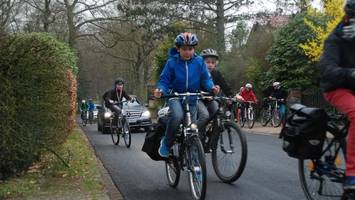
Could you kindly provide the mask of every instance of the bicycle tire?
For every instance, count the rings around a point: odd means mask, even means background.
[[[120,140],[120,136],[118,132],[118,128],[114,126],[113,121],[112,119],[110,122],[110,132],[112,141],[114,145],[118,145]]]
[[[248,113],[247,117],[248,115],[248,120],[246,121],[248,121],[247,125],[248,123],[248,128],[251,129],[252,129],[255,123],[255,111],[256,110],[252,109],[250,114],[252,115],[252,119],[249,118],[251,118]]]
[[[166,173],[169,186],[173,188],[175,188],[178,186],[180,178],[181,171],[180,168],[179,163],[176,157],[172,157],[165,161],[165,163]],[[172,173],[176,174],[175,175],[174,177]]]
[[[309,160],[298,159],[298,169],[299,177],[302,189],[307,199],[308,200],[327,200],[340,199],[341,196],[343,191],[342,188],[342,183],[329,182],[330,178],[329,180],[328,177],[319,176],[323,179],[322,186],[322,190],[330,188],[333,190],[337,190],[337,194],[330,192],[331,193],[322,194],[324,195],[319,194],[320,190],[320,185],[316,188],[317,192],[316,192],[312,190],[311,185],[317,185],[319,180],[316,179],[318,174],[313,176],[312,178],[310,174],[308,174],[310,169],[315,167],[313,161]],[[345,158],[346,153],[345,141],[343,141],[340,145],[340,149],[337,155],[336,156],[335,165],[338,167],[341,163],[339,162],[343,161],[344,166],[343,167],[345,171]],[[340,156],[338,161],[338,155],[339,153],[343,155],[342,157],[344,160],[343,159],[342,161]],[[325,159],[324,154],[323,154],[321,158],[319,160]],[[308,177],[310,177],[310,180],[307,180]],[[325,143],[324,147],[325,145],[326,147],[326,141]],[[332,187],[327,187],[330,185]],[[323,182],[325,181],[326,183]]]
[[[188,149],[187,148],[188,160],[188,177],[190,189],[192,196],[193,200],[204,200],[206,195],[207,179],[207,174],[205,156],[202,144],[198,136],[192,136],[190,139],[190,143]],[[194,149],[197,150],[197,156],[198,159],[199,165],[198,167],[194,165],[193,162],[194,158],[191,157],[196,156],[196,155],[193,155]],[[202,181],[200,185],[201,187],[199,191],[196,191],[195,184],[193,183],[198,181]],[[195,181],[194,179],[200,179],[200,175],[203,179]],[[197,168],[198,168],[199,172],[196,172]]]
[[[274,127],[276,128],[280,126],[282,121],[281,116],[280,110],[278,109],[274,109],[271,117],[271,122],[273,126]]]
[[[214,134],[218,136],[213,138],[212,151],[212,164],[215,172],[218,177],[222,182],[227,183],[232,183],[239,179],[243,172],[245,168],[247,160],[248,149],[247,148],[247,141],[245,136],[241,129],[238,127],[236,123],[226,121],[224,125],[226,130],[234,129],[235,137],[236,138],[241,142],[235,146],[240,147],[240,156],[241,157],[236,160],[237,166],[239,163],[239,165],[235,171],[229,175],[225,175],[219,168],[218,149],[218,144],[222,141],[223,137],[222,133]],[[230,137],[228,133],[228,137],[230,140]]]
[[[124,140],[124,142],[127,148],[130,148],[131,144],[131,134],[129,124],[127,120],[125,118],[122,128],[122,136]]]
[[[269,113],[268,114],[269,110],[264,108],[263,107],[261,114],[261,125],[264,127],[268,125],[266,124],[268,124],[270,120]]]

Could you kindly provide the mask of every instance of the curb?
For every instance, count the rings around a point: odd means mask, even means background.
[[[104,186],[105,190],[106,190],[106,194],[110,200],[124,200],[124,197],[114,183],[110,175],[110,174],[104,166],[102,162],[97,155],[95,150],[91,143],[84,132],[85,132],[79,124],[78,127],[79,128],[81,133],[84,137],[89,147],[93,152],[95,156],[99,169]]]

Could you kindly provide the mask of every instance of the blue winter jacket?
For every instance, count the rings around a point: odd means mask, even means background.
[[[195,54],[189,61],[185,61],[181,59],[180,55],[174,47],[169,50],[169,58],[160,76],[160,79],[158,83],[158,88],[162,90],[164,95],[168,94],[172,91],[181,93],[186,92],[197,92],[201,90],[210,92],[214,85],[210,73],[209,73],[202,57]]]

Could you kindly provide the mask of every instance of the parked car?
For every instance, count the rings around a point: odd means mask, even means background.
[[[143,128],[147,131],[152,124],[151,116],[150,112],[147,108],[146,105],[144,105],[133,95],[130,96],[135,99],[133,102],[125,102],[123,105],[123,110],[126,112],[129,122],[131,128]],[[106,108],[103,104],[99,110],[98,108],[98,121],[97,119],[98,127],[98,131],[100,131],[104,133],[109,133],[110,129],[110,124],[109,120],[113,113],[107,108]]]

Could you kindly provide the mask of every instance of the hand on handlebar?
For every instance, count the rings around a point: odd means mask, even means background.
[[[212,89],[212,91],[215,95],[216,94],[220,93],[220,86],[219,85],[215,85]]]

